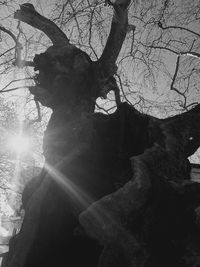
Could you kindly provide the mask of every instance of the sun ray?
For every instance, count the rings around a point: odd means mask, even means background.
[[[80,208],[81,210],[86,208],[94,201],[90,195],[85,192],[77,185],[63,174],[61,172],[50,165],[46,163],[45,162],[45,167],[50,176],[58,183],[67,194],[69,198],[73,201],[77,208]]]

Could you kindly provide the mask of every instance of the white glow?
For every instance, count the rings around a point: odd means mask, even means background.
[[[0,226],[0,237],[5,237],[9,235],[9,231],[4,228],[5,227]]]
[[[30,149],[30,141],[28,137],[27,136],[19,135],[17,136],[10,138],[9,142],[8,140],[9,148],[17,153],[21,153],[26,152]]]

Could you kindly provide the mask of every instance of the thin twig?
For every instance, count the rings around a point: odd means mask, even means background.
[[[174,74],[173,79],[172,77],[172,82],[170,88],[170,90],[172,90],[176,92],[184,98],[184,102],[183,107],[186,108],[186,105],[187,99],[184,93],[181,92],[175,87],[174,86],[175,81],[177,77],[179,67],[180,59],[180,53],[177,58],[175,71]]]
[[[180,59],[180,55],[178,55],[177,58],[175,70],[174,75],[172,79],[172,82],[170,88],[172,91],[174,88],[174,84],[177,77],[177,75],[179,67]]]
[[[162,30],[172,29],[176,29],[183,30],[196,35],[199,37],[200,37],[200,34],[196,32],[186,28],[179,26],[166,26],[165,28],[159,20],[158,24],[159,28],[164,29]]]
[[[13,83],[15,82],[19,82],[27,80],[30,80],[34,78],[28,77],[26,78],[20,79],[16,79],[11,81],[5,86],[1,89],[0,88],[0,92],[4,91],[5,92],[4,90],[8,87]],[[12,89],[7,89],[10,90]]]
[[[27,86],[21,86],[17,87],[14,88],[10,89],[9,89],[2,91],[0,91],[0,93],[5,93],[17,90],[26,88],[30,88]]]
[[[0,30],[1,30],[9,35],[10,35],[10,36],[13,40],[17,46],[22,47],[20,43],[18,41],[15,35],[9,30],[2,26],[0,26]]]

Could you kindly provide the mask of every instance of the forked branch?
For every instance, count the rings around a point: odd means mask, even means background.
[[[63,32],[55,23],[44,17],[39,14],[32,5],[28,4],[22,4],[24,5],[20,5],[20,9],[15,12],[14,17],[14,18],[19,20],[35,28],[40,30],[46,34],[55,46],[65,46],[69,45],[69,41],[67,37]]]

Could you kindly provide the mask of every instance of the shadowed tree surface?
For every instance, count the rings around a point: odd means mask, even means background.
[[[101,267],[128,266],[137,267],[194,266],[199,264],[199,228],[198,213],[200,185],[190,180],[190,164],[187,158],[195,152],[200,145],[200,110],[199,105],[185,113],[165,119],[159,119],[139,112],[127,103],[121,103],[118,86],[114,77],[117,69],[116,62],[128,29],[128,19],[127,12],[130,2],[129,0],[106,1],[113,7],[114,12],[109,36],[102,54],[98,60],[94,61],[84,52],[70,43],[67,37],[53,22],[42,16],[29,4],[22,5],[15,13],[14,17],[44,32],[54,44],[43,53],[35,56],[33,62],[20,60],[14,63],[21,67],[30,65],[38,72],[35,77],[35,85],[30,88],[31,95],[44,106],[50,107],[53,111],[45,133],[43,146],[45,159],[45,165],[40,175],[32,180],[25,188],[22,199],[25,210],[25,217],[20,232],[11,239],[8,252],[3,261],[3,267],[64,266],[97,266]],[[113,114],[107,115],[94,112],[97,97],[106,97],[110,91],[114,91],[117,108]],[[132,26],[133,33],[136,27]]]

